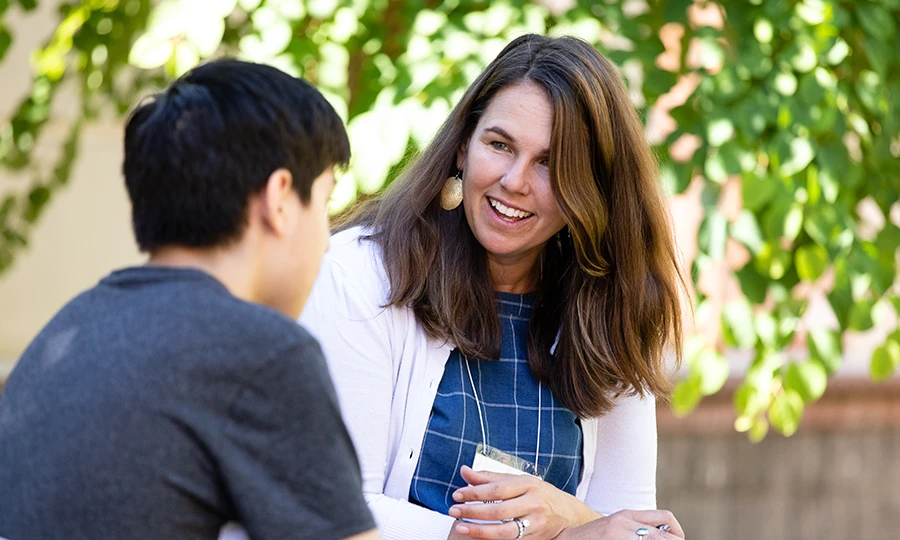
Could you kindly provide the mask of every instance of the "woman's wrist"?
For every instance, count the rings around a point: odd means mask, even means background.
[[[587,504],[571,495],[572,504],[568,507],[574,511],[572,516],[567,520],[568,524],[566,528],[577,527],[606,516],[589,507]]]

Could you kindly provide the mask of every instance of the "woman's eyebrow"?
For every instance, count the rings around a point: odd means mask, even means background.
[[[496,126],[492,126],[485,128],[484,132],[492,132],[497,134],[505,138],[514,144],[516,142],[515,138],[511,136],[508,132],[501,128]]]

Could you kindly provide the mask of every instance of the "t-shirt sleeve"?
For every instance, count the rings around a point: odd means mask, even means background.
[[[360,469],[350,438],[342,421],[334,389],[318,344],[311,338],[271,358],[248,381],[230,408],[223,444],[217,450],[219,467],[238,517],[252,539],[257,540],[288,538],[299,539],[340,539],[373,529],[375,524],[362,495]]]

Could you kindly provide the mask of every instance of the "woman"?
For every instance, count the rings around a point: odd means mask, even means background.
[[[680,279],[666,205],[643,129],[614,66],[583,40],[526,35],[510,43],[469,88],[429,146],[382,197],[356,208],[340,225],[301,320],[321,340],[361,463],[365,494],[385,539],[504,538],[635,538],[676,538],[655,528],[662,524],[683,535],[671,513],[659,511],[612,512],[655,507],[656,431],[654,398],[670,392],[663,353],[669,346],[680,352]]]

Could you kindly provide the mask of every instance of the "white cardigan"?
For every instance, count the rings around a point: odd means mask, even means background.
[[[343,416],[359,456],[365,497],[385,540],[446,540],[454,518],[408,503],[408,495],[435,395],[453,345],[428,339],[409,308],[385,307],[389,294],[389,283],[377,243],[358,239],[363,230],[355,228],[334,235],[317,280],[299,321],[320,340],[341,403]],[[613,410],[602,418],[582,420],[584,468],[576,496],[598,512],[608,514],[621,509],[654,509],[657,442],[655,407],[653,399],[621,398]]]

